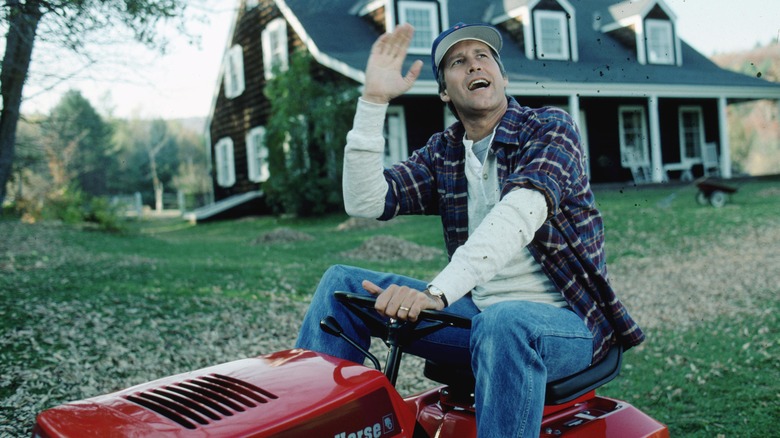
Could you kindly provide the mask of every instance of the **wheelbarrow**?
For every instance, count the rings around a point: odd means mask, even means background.
[[[710,179],[705,179],[695,183],[699,190],[696,195],[697,202],[701,205],[705,205],[709,204],[717,208],[723,207],[727,201],[729,196],[737,191],[737,187],[730,186],[718,180]]]

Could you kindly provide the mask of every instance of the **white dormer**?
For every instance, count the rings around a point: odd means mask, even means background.
[[[606,33],[615,33],[620,41],[630,41],[630,46],[635,48],[637,59],[640,64],[671,65],[682,65],[681,42],[676,31],[676,16],[663,0],[628,0],[614,5],[609,8],[609,14],[612,18],[600,29]]]
[[[409,53],[422,55],[430,54],[433,41],[444,29],[449,28],[448,7],[448,0],[368,0],[357,4],[350,13],[369,19],[378,27],[381,32],[391,32],[398,24],[409,23],[416,29],[410,46]]]
[[[568,0],[545,1],[539,0],[508,0],[493,3],[486,13],[485,20],[494,25],[504,24],[510,32],[518,32],[515,36],[523,47],[526,57],[530,59],[547,60],[578,61],[578,47],[576,27],[576,10]]]

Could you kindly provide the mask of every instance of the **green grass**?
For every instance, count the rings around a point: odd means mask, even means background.
[[[12,226],[12,218],[1,220],[0,270],[0,375],[13,368],[28,370],[0,383],[0,416],[9,421],[30,421],[29,414],[20,415],[19,395],[25,379],[36,379],[36,369],[57,370],[59,359],[84,354],[96,362],[83,373],[111,372],[113,364],[103,350],[112,348],[112,333],[129,332],[142,326],[159,326],[160,340],[131,339],[131,350],[148,349],[170,363],[170,372],[201,366],[223,359],[225,354],[202,352],[199,357],[180,357],[167,351],[188,348],[180,339],[202,328],[182,321],[192,319],[219,326],[219,321],[230,320],[245,328],[222,337],[251,337],[252,331],[270,330],[255,312],[282,296],[291,303],[305,303],[327,266],[343,263],[431,279],[446,262],[446,256],[423,262],[352,260],[341,255],[374,235],[387,234],[427,246],[444,247],[438,217],[402,218],[385,227],[371,230],[335,231],[345,216],[334,215],[315,219],[252,218],[191,226],[176,220],[131,222],[123,234],[109,234],[55,225]],[[648,342],[627,353],[622,375],[602,392],[629,402],[669,425],[673,436],[772,436],[780,407],[780,331],[778,299],[753,304],[765,310],[750,317],[721,317],[686,328],[665,327],[648,332]],[[736,181],[739,191],[720,209],[696,204],[693,186],[665,186],[650,188],[596,189],[596,195],[606,223],[608,260],[611,265],[637,257],[660,258],[673,253],[693,258],[706,256],[705,249],[731,230],[758,233],[780,229],[780,179]],[[90,392],[56,391],[57,386],[75,378],[54,374],[57,379],[30,388],[32,410],[50,406]],[[264,245],[251,244],[256,238],[283,226],[312,236],[314,240]],[[126,370],[148,367],[148,362],[138,361],[122,368],[123,375],[111,376],[120,386],[149,378]],[[68,326],[76,327],[71,337],[48,328]],[[778,296],[780,285],[774,284],[762,296]],[[60,326],[49,323],[58,317],[58,308],[62,308]],[[105,386],[92,385],[95,391],[105,392]]]

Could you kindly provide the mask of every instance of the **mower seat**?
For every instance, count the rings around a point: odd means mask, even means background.
[[[575,399],[607,383],[616,377],[619,373],[622,361],[622,346],[614,345],[602,360],[575,374],[546,384],[545,405],[556,405],[565,403]],[[468,394],[473,394],[475,386],[475,379],[470,366],[454,365],[427,360],[424,369],[424,375],[431,380],[448,385],[453,393]]]

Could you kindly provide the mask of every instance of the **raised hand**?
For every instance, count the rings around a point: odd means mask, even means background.
[[[408,91],[419,76],[423,64],[421,60],[415,61],[406,74],[402,74],[403,65],[414,31],[412,26],[406,23],[399,26],[392,32],[383,34],[373,45],[366,69],[366,79],[362,98],[370,102],[384,104]]]

